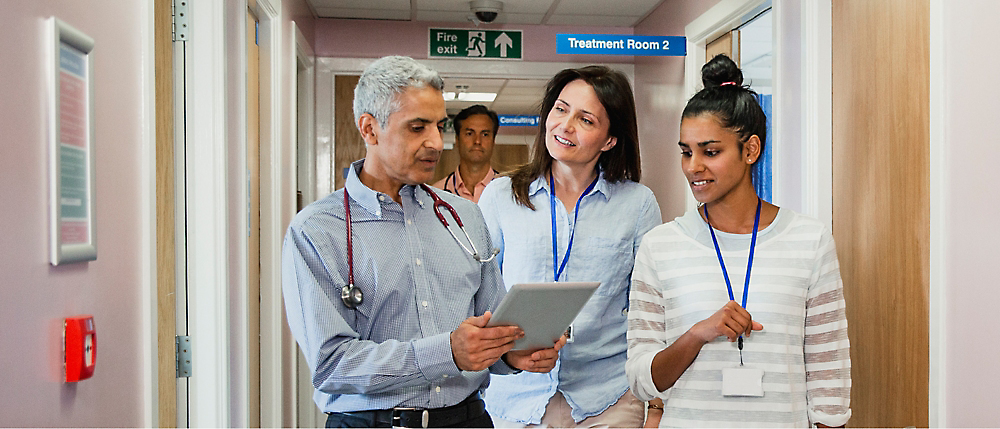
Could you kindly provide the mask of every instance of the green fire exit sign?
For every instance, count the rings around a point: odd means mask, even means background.
[[[429,33],[429,57],[508,59],[522,59],[522,32],[518,30],[510,30],[446,29],[430,28]]]

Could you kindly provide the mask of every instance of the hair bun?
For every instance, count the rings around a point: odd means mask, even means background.
[[[722,84],[731,82],[738,86],[742,86],[743,80],[743,75],[741,71],[734,61],[724,54],[717,54],[707,63],[701,69],[703,83],[705,88],[721,86]]]

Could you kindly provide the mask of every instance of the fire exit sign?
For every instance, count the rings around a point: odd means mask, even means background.
[[[518,30],[510,30],[446,29],[430,28],[429,33],[429,57],[463,58],[476,59],[522,59],[522,32]]]

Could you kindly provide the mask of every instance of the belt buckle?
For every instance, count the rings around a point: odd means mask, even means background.
[[[397,428],[397,427],[402,428],[408,427],[402,425],[401,417],[399,412],[408,411],[422,411],[421,418],[421,428],[427,428],[429,424],[429,411],[426,409],[421,410],[421,409],[410,407],[396,407],[392,409],[392,427]]]

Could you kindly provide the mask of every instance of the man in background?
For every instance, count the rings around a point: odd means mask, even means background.
[[[490,164],[495,142],[495,137],[499,127],[499,119],[497,113],[482,105],[474,105],[460,111],[454,119],[454,128],[456,132],[456,144],[459,150],[460,162],[456,170],[441,180],[433,184],[433,186],[477,203],[482,192],[497,173]]]

